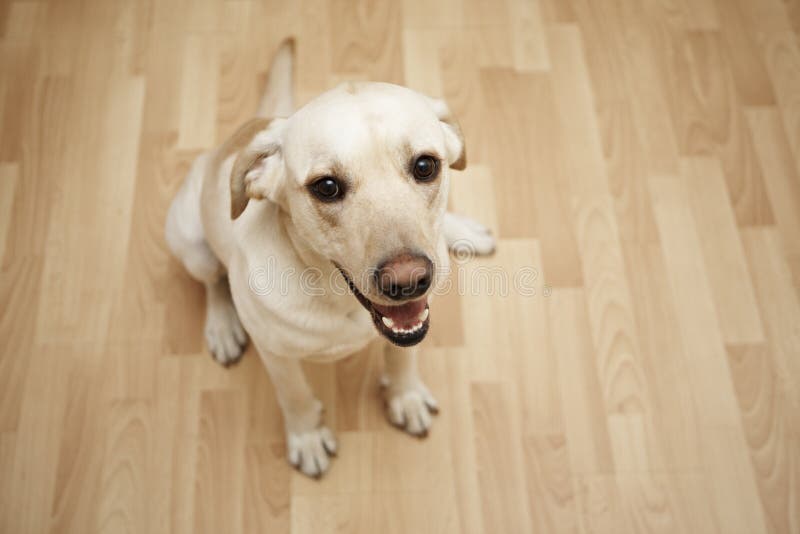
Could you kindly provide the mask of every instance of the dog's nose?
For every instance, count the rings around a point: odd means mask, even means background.
[[[402,300],[411,299],[423,295],[429,288],[432,282],[433,274],[433,262],[425,255],[404,252],[382,263],[376,270],[377,286],[382,294],[393,300]]]

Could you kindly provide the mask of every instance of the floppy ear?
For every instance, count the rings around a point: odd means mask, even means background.
[[[466,154],[464,138],[459,124],[453,115],[445,101],[440,99],[430,99],[434,111],[441,122],[445,135],[445,142],[448,160],[450,168],[457,170],[464,170],[466,167]]]
[[[285,119],[275,119],[267,123],[265,119],[261,124],[255,123],[254,127],[265,127],[252,132],[252,125],[248,132],[244,127],[236,134],[232,140],[241,135],[246,139],[238,141],[246,143],[250,139],[249,143],[239,151],[233,165],[230,177],[231,211],[231,218],[236,219],[242,214],[251,199],[268,199],[275,202],[283,179],[284,172],[284,164],[282,155],[280,134],[285,123]]]

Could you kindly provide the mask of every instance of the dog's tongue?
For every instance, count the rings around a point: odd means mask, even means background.
[[[373,306],[382,316],[390,318],[398,327],[403,328],[412,327],[420,322],[419,317],[427,307],[427,299],[423,298],[415,301],[410,302],[397,306],[385,306],[373,303]]]

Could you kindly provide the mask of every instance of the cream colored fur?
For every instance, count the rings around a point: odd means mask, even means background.
[[[448,266],[448,245],[470,246],[478,253],[490,253],[495,243],[483,225],[445,212],[449,177],[446,164],[435,183],[421,184],[409,179],[406,164],[411,154],[424,151],[437,154],[453,168],[465,167],[463,138],[445,103],[398,86],[376,83],[344,84],[324,94],[292,114],[293,42],[286,42],[276,54],[258,117],[248,122],[218,148],[198,157],[170,208],[166,228],[167,243],[192,276],[205,284],[207,291],[206,341],[214,358],[225,366],[240,359],[249,334],[274,384],[285,419],[289,460],[308,476],[322,475],[337,447],[333,434],[322,422],[322,407],[309,387],[300,365],[302,359],[333,360],[360,350],[378,335],[367,311],[346,290],[334,262],[351,274],[360,292],[378,304],[392,304],[375,291],[373,279],[365,275],[380,261],[400,249],[416,250],[432,258],[439,273]],[[417,374],[415,349],[387,345],[384,383],[389,421],[416,435],[426,434],[437,403]],[[310,179],[334,172],[348,175],[350,196],[347,203],[325,204],[313,198],[306,187]],[[312,273],[317,280],[314,291],[304,290],[300,273]],[[275,282],[268,292],[260,283]],[[284,288],[277,282],[289,272]]]

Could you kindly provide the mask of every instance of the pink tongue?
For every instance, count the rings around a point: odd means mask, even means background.
[[[385,306],[373,303],[373,306],[381,315],[392,319],[397,327],[404,328],[410,327],[416,325],[419,321],[418,317],[425,309],[427,305],[427,299],[421,299],[397,306]]]

